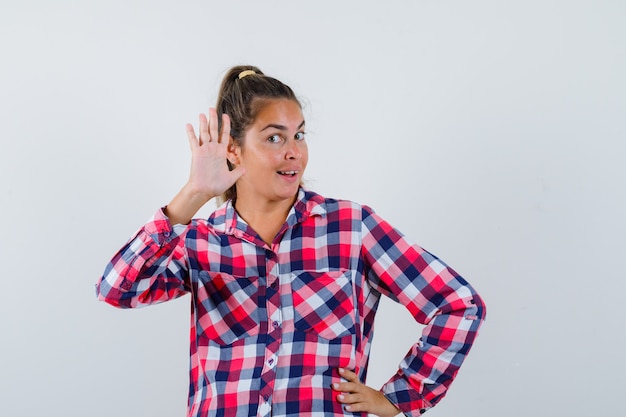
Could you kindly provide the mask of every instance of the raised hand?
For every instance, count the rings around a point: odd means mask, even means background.
[[[222,114],[223,129],[221,135],[218,131],[218,118],[215,108],[210,108],[209,113],[209,119],[202,113],[199,117],[199,137],[197,137],[191,124],[187,124],[186,128],[192,154],[191,172],[188,184],[192,192],[205,197],[207,201],[216,196],[220,195],[233,185],[244,172],[242,167],[229,171],[226,161],[227,153],[230,137],[230,120],[228,115]]]
[[[204,204],[214,197],[219,196],[233,185],[246,171],[239,166],[230,172],[226,162],[228,145],[230,140],[230,120],[227,114],[222,115],[223,128],[221,134],[218,130],[218,116],[215,108],[210,108],[208,117],[202,113],[199,117],[199,131],[197,137],[192,124],[187,124],[186,129],[192,155],[191,169],[189,179],[181,190],[168,205],[165,212],[172,224],[186,224]]]
[[[345,404],[345,410],[352,412],[364,412],[373,414],[382,417],[392,417],[400,413],[400,410],[387,399],[382,392],[369,387],[360,382],[359,378],[355,373],[340,367],[339,374],[349,382],[335,383],[331,388],[339,393],[336,398],[340,403]]]

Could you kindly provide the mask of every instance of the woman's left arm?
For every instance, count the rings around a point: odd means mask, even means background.
[[[406,415],[419,416],[443,398],[469,351],[486,314],[485,303],[472,287],[458,274],[435,256],[418,246],[408,242],[402,234],[368,208],[363,207],[362,253],[370,285],[378,291],[404,305],[419,323],[426,325],[420,338],[400,364],[398,372],[383,386],[382,391],[389,400]]]

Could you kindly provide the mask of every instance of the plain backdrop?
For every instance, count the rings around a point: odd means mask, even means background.
[[[95,301],[94,285],[111,256],[152,213],[171,199],[187,178],[190,160],[184,125],[213,105],[221,77],[231,65],[251,63],[292,86],[305,105],[310,156],[306,177],[309,188],[325,195],[367,203],[410,238],[446,261],[475,286],[488,304],[488,321],[446,398],[427,414],[433,417],[618,416],[623,414],[624,334],[626,170],[626,3],[619,1],[263,1],[1,1],[0,10],[0,178],[2,205],[0,333],[0,416],[184,416],[187,402],[189,297],[145,309],[122,311]],[[387,299],[379,310],[368,383],[377,388],[389,378],[421,329],[403,309]]]

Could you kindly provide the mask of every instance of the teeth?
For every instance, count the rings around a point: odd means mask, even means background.
[[[296,171],[279,171],[280,174],[287,175],[294,175],[298,172]]]

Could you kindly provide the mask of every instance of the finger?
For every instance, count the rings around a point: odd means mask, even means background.
[[[354,404],[364,402],[366,399],[363,395],[359,394],[349,394],[343,393],[345,394],[341,394],[337,395],[337,399],[340,403],[347,404]]]
[[[348,395],[339,395],[337,399],[343,406],[346,411],[353,412],[373,412],[372,407],[365,402],[361,401],[356,401]]]
[[[246,174],[246,172],[245,168],[239,166],[228,172],[231,180],[233,184],[241,177]]]
[[[344,393],[357,392],[361,391],[362,385],[362,384],[355,383],[349,382],[344,382],[340,383],[334,383],[332,386],[333,390],[338,391]]]
[[[356,373],[344,368],[339,368],[338,371],[341,376],[345,379],[351,382],[360,382]]]
[[[354,413],[361,412],[369,412],[371,411],[368,406],[362,403],[355,403],[353,404],[345,404],[343,407],[346,411]]]
[[[226,144],[227,145],[229,143],[231,126],[230,128],[230,117],[226,113],[222,114],[222,129],[220,135],[220,143]]]
[[[206,115],[200,113],[199,118],[199,145],[202,146],[202,144],[210,141],[210,138],[208,132],[208,128],[209,122],[207,119]]]
[[[214,108],[210,108],[212,109],[209,109],[209,127],[210,141],[215,141],[216,143],[219,142],[218,125],[218,118],[216,110]]]
[[[190,145],[191,149],[196,149],[194,148],[198,146],[198,140],[195,133],[193,126],[190,123],[186,124],[186,131],[187,135]]]

